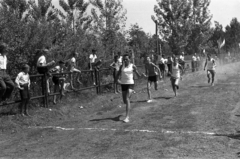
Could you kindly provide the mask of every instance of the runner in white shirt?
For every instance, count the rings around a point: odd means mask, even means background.
[[[214,86],[214,80],[216,72],[215,73],[216,64],[214,59],[210,57],[212,56],[209,54],[208,53],[204,68],[204,71],[207,65],[207,73],[208,83],[210,83],[212,77],[212,80],[211,85]],[[211,73],[211,78],[210,76]]]
[[[175,56],[173,60],[172,69],[171,78],[170,78],[173,91],[174,91],[175,97],[177,96],[177,89],[179,89],[179,81],[181,77],[181,73],[183,73],[183,69],[182,67],[178,62],[177,56],[176,58]]]
[[[134,71],[139,77],[141,76],[137,70],[137,67],[133,64],[130,62],[130,58],[128,54],[125,54],[123,57],[123,64],[120,68],[117,75],[117,78],[118,80],[120,76],[121,78],[122,79],[117,81],[121,84],[122,90],[122,96],[124,104],[126,104],[126,116],[123,122],[129,122],[130,108],[130,98],[133,92],[134,82],[133,75]]]

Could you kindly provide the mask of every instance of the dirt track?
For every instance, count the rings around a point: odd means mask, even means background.
[[[51,108],[51,112],[47,109],[43,110],[44,114],[40,114],[34,113],[33,117],[28,119],[15,116],[0,118],[15,126],[14,129],[2,130],[0,145],[0,157],[7,158],[69,158],[98,159],[148,159],[171,158],[182,158],[186,159],[195,158],[207,159],[212,158],[221,158],[228,159],[237,158],[240,153],[239,143],[240,135],[240,105],[239,94],[240,82],[239,84],[240,63],[235,64],[226,65],[217,70],[217,81],[215,87],[210,87],[207,83],[205,72],[200,72],[186,75],[180,85],[179,96],[173,99],[173,93],[171,89],[169,79],[164,82],[159,84],[159,91],[152,93],[156,100],[152,103],[146,103],[147,96],[145,83],[137,87],[137,93],[132,98],[132,109],[130,123],[123,123],[119,121],[120,115],[124,115],[125,109],[121,102],[121,95],[106,94],[96,97],[92,101],[84,105],[83,109],[78,107],[83,105],[75,101],[71,104]],[[49,119],[41,123],[38,122],[36,116],[40,119],[45,118]]]

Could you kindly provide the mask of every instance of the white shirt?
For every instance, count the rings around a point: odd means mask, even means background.
[[[175,65],[177,66],[172,65],[172,77],[176,78],[180,78],[180,73],[179,64]]]
[[[121,66],[122,64],[122,57],[121,55],[118,59],[118,62]]]
[[[183,62],[184,60],[184,56],[182,55],[180,55],[179,60],[180,58]]]
[[[133,75],[133,64],[129,64],[126,68],[124,64],[123,63],[121,71],[121,84],[134,84]]]
[[[17,83],[18,88],[20,88],[20,85],[28,84],[29,88],[30,86],[30,78],[29,74],[24,72],[20,72],[17,76],[15,80],[16,85]]]
[[[63,72],[63,68],[59,67],[61,66],[56,66],[51,70],[55,73],[62,73]]]
[[[90,53],[89,60],[90,58],[90,63],[95,63],[95,61],[97,58],[96,53],[95,55],[91,54]]]
[[[0,69],[6,69],[7,67],[7,59],[6,55],[2,56],[4,55],[0,54]]]
[[[197,61],[197,60],[196,56],[192,56],[192,61]]]
[[[161,58],[159,62],[161,63],[159,64],[165,64],[167,61],[167,59]]]
[[[40,56],[37,62],[37,66],[45,66],[46,64],[46,58],[43,54],[42,56]]]
[[[216,64],[215,65],[215,61],[212,57],[209,62],[208,58],[207,61],[207,70],[215,70]]]

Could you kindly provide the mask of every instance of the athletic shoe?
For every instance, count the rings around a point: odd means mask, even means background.
[[[154,101],[151,99],[146,101],[148,102],[146,103],[150,103]]]
[[[128,123],[129,122],[129,118],[128,117],[123,120],[124,123]]]

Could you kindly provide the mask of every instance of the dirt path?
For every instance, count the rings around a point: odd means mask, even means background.
[[[72,110],[62,116],[60,115],[61,120],[37,125],[30,118],[27,126],[23,126],[23,131],[6,135],[4,133],[0,135],[0,157],[7,158],[64,158],[103,159],[148,159],[171,158],[199,158],[204,159],[213,158],[220,159],[218,158],[231,159],[238,158],[240,140],[240,109],[239,90],[240,86],[239,79],[240,63],[224,66],[217,70],[217,81],[215,87],[210,87],[206,82],[205,72],[200,72],[193,74],[186,75],[181,83],[178,97],[173,99],[173,93],[171,89],[169,80],[158,85],[162,88],[154,94],[155,101],[152,103],[146,103],[147,98],[145,85],[137,86],[138,93],[132,97],[132,103],[131,122],[126,124],[119,121],[120,115],[124,115],[125,108],[122,104],[120,95],[107,94],[97,97],[82,109],[79,108],[80,104],[68,105]],[[50,113],[57,114],[54,108]]]

